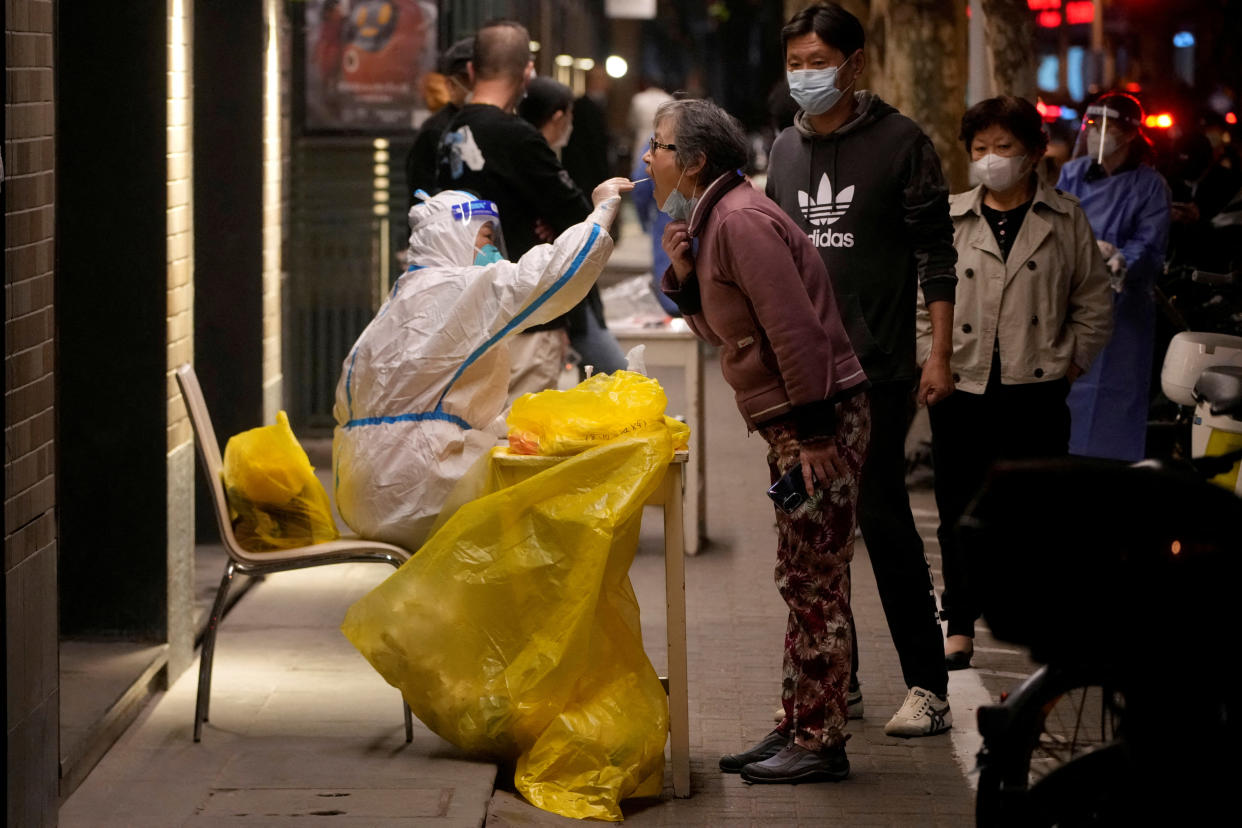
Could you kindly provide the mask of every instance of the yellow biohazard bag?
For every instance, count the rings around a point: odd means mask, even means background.
[[[575,454],[587,448],[665,420],[673,433],[675,449],[687,447],[689,426],[664,416],[668,398],[657,380],[632,371],[620,370],[610,374],[596,374],[573,388],[562,391],[556,389],[521,396],[513,404],[508,420],[510,449],[518,454],[563,456]]]
[[[291,548],[334,540],[339,537],[332,515],[328,495],[315,475],[306,453],[293,434],[285,411],[279,411],[275,424],[252,429],[233,436],[226,445],[223,461],[224,484],[237,541],[249,551],[268,551]]]
[[[642,506],[661,484],[673,454],[672,432],[659,409],[644,425],[619,429],[623,434],[556,463],[542,457],[516,457],[501,447],[488,456],[486,494],[460,507],[400,570],[349,609],[341,630],[390,684],[400,689],[414,713],[438,735],[474,754],[515,763],[515,788],[537,807],[569,817],[621,821],[621,799],[660,795],[668,716],[667,697],[643,649],[638,605],[627,573],[637,548]]]

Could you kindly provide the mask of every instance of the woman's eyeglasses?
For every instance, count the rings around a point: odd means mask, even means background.
[[[676,151],[676,145],[672,144],[667,144],[659,142],[652,136],[649,140],[650,151],[653,153],[658,149],[664,149],[672,151]]]

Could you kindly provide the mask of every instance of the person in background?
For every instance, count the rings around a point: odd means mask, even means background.
[[[1065,400],[1071,383],[1089,368],[1111,332],[1112,304],[1105,267],[1086,216],[1074,198],[1045,184],[1036,173],[1047,144],[1040,114],[1032,103],[1019,97],[1005,96],[981,101],[965,112],[960,135],[971,162],[971,178],[979,186],[950,198],[958,270],[953,351],[954,392],[929,410],[944,583],[942,605],[947,615],[946,668],[952,670],[970,667],[979,604],[956,533],[956,525],[996,460],[1058,457],[1068,453],[1070,415]],[[925,303],[919,303],[917,356],[924,361],[931,350],[932,330]]]
[[[643,160],[651,134],[655,113],[659,106],[673,98],[653,76],[646,74],[639,78],[639,89],[631,98],[626,121],[631,137],[631,159],[636,168],[639,163],[646,164]]]
[[[494,20],[483,25],[476,34],[469,70],[473,95],[449,123],[441,137],[437,157],[437,186],[442,189],[465,189],[495,203],[506,218],[506,238],[511,256],[519,257],[550,234],[558,234],[584,218],[590,210],[589,202],[561,165],[542,134],[514,112],[534,72],[528,30],[512,20]],[[568,347],[567,320],[560,318],[518,336],[511,345],[513,373],[510,379],[510,401],[523,394],[555,387],[566,363]]]
[[[586,379],[586,366],[591,366],[594,373],[611,373],[626,368],[626,359],[614,335],[607,329],[601,296],[598,287],[593,285],[587,296],[565,316],[571,349],[577,353],[580,379]],[[536,77],[527,85],[527,94],[518,106],[518,114],[538,130],[553,150],[562,153],[575,130],[575,107],[571,88],[549,78]]]
[[[611,144],[606,115],[607,97],[610,81],[601,62],[587,72],[585,93],[574,100],[573,105],[574,128],[561,152],[561,162],[574,181],[585,191],[590,191],[600,182],[611,177],[610,154]]]
[[[722,370],[749,431],[758,431],[768,445],[768,466],[773,484],[790,472],[803,485],[807,500],[789,512],[777,507],[776,585],[789,607],[781,694],[786,716],[768,736],[746,751],[721,757],[720,768],[753,783],[792,783],[845,779],[849,772],[844,733],[851,657],[848,563],[852,555],[859,476],[866,454],[870,422],[866,377],[850,343],[838,311],[834,288],[814,247],[788,216],[750,184],[741,171],[748,159],[748,142],[738,122],[710,101],[687,99],[666,102],[658,108],[646,158],[657,201],[671,218],[662,239],[671,263],[663,278],[663,291],[677,303],[694,334],[720,349]]]
[[[1070,453],[1137,462],[1145,456],[1156,316],[1154,284],[1163,267],[1170,225],[1170,190],[1162,177],[1151,167],[1152,148],[1142,129],[1144,114],[1138,100],[1124,93],[1109,93],[1087,108],[1075,158],[1062,167],[1058,187],[1078,198],[1086,214],[1110,272],[1110,280],[1114,293],[1114,329],[1111,339],[1085,375],[1072,386],[1068,399],[1071,416]]]
[[[651,284],[653,293],[665,312],[674,317],[680,317],[681,313],[676,304],[664,294],[661,287],[664,274],[669,267],[669,259],[662,246],[663,232],[671,218],[660,210],[656,202],[654,184],[648,175],[647,166],[641,155],[631,173],[631,179],[637,182],[632,193],[632,201],[642,228],[650,237],[652,252]]]
[[[464,104],[470,92],[470,81],[468,66],[472,58],[474,37],[459,39],[439,57],[437,70],[445,79],[448,101],[423,122],[416,135],[405,162],[408,201],[410,207],[416,202],[415,193],[420,189],[428,193],[437,191],[436,166],[438,145],[443,131]]]
[[[575,116],[572,90],[567,86],[549,78],[535,77],[527,85],[525,95],[517,107],[517,114],[536,128],[555,152],[562,153],[574,130]]]
[[[1062,119],[1046,124],[1047,138],[1048,143],[1045,152],[1038,165],[1036,170],[1043,182],[1053,187],[1058,180],[1061,168],[1071,157],[1077,132]]]
[[[1203,131],[1194,130],[1179,136],[1162,172],[1171,190],[1171,223],[1168,256],[1169,271],[1178,266],[1188,266],[1214,272],[1229,272],[1242,257],[1242,251],[1233,249],[1226,239],[1213,231],[1211,221],[1227,205],[1242,186],[1242,173],[1225,166],[1215,159],[1211,141]]]
[[[853,15],[834,2],[809,6],[793,16],[781,32],[787,82],[800,109],[792,126],[779,134],[770,151],[766,190],[817,248],[832,280],[850,340],[871,382],[872,438],[863,475],[857,515],[908,691],[905,701],[885,726],[886,735],[908,737],[938,734],[951,728],[943,645],[930,570],[912,514],[906,484],[905,441],[915,402],[934,405],[952,393],[951,357],[956,258],[945,183],[935,148],[919,127],[869,91],[853,91],[866,66],[863,26]],[[920,288],[930,317],[933,344],[920,372],[915,357],[915,314]],[[856,666],[851,688],[851,715],[863,715]]]

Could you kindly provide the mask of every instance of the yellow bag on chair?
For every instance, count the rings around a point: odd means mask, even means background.
[[[399,571],[349,609],[341,630],[388,682],[400,689],[414,713],[438,735],[476,755],[516,761],[516,788],[534,805],[565,816],[619,821],[621,799],[658,795],[662,789],[668,710],[666,695],[642,647],[638,605],[627,574],[637,548],[642,505],[660,485],[673,454],[673,438],[660,407],[649,421],[515,483],[496,463],[497,448],[489,458],[487,494],[461,507]]]
[[[292,432],[285,411],[279,411],[275,424],[252,429],[233,436],[226,445],[223,461],[224,485],[238,542],[249,551],[268,551],[291,548],[334,540],[340,537],[332,516],[328,495],[315,475],[306,453]]]

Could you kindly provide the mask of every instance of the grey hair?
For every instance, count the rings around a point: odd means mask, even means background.
[[[741,124],[723,109],[708,100],[686,98],[667,101],[659,106],[655,115],[655,126],[667,122],[671,124],[678,165],[684,168],[702,157],[705,165],[698,179],[705,187],[722,174],[743,168],[748,160],[748,144]]]

